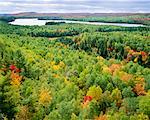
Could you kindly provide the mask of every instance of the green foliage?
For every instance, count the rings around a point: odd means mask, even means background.
[[[134,92],[133,92],[131,87],[130,86],[128,87],[123,89],[122,94],[124,98],[129,97],[134,97],[135,96]]]
[[[148,95],[146,96],[144,96],[140,98],[139,103],[139,111],[149,116],[150,118],[150,103],[149,105],[150,101],[150,96]]]
[[[140,56],[137,52],[139,52],[140,54],[140,51],[145,51],[148,55],[149,53],[149,45],[150,43],[146,32],[145,36],[147,36],[147,37],[143,37],[143,34],[140,34],[140,32],[108,32],[102,33],[96,32],[94,33],[84,33],[79,36],[78,35],[75,39],[74,37],[74,41],[76,44],[76,48],[82,49],[88,52],[92,52],[104,57],[105,58],[110,59],[108,58],[113,58],[121,60],[128,58],[130,57],[128,56],[132,56],[133,59],[130,60],[133,60],[135,63],[135,59],[137,56],[138,63],[145,66],[149,67],[149,57],[147,54],[145,60],[143,55],[143,59],[140,59]],[[135,51],[137,51],[130,55],[130,51],[125,49],[128,47],[129,47]],[[145,33],[145,30],[141,32]],[[94,48],[94,52],[93,50]],[[135,55],[136,54],[138,55]]]
[[[111,95],[113,100],[116,101],[120,101],[122,98],[121,91],[117,88],[113,90]]]
[[[97,86],[92,86],[92,88],[91,86],[87,92],[87,96],[92,96],[92,98],[96,100],[100,100],[102,94],[102,90],[99,86],[95,87]]]
[[[149,110],[149,80],[150,69],[133,62],[120,61],[113,59],[107,60],[98,55],[102,55],[107,58],[116,58],[121,60],[127,55],[122,47],[130,46],[130,48],[139,48],[144,51],[149,52],[149,41],[145,37],[149,37],[147,28],[137,28],[137,30],[130,28],[135,32],[123,32],[125,28],[112,26],[99,26],[63,24],[58,26],[57,25],[49,26],[15,26],[4,23],[0,23],[0,100],[0,118],[17,119],[28,119],[61,120],[94,119],[102,114],[110,120],[124,120],[129,119],[133,120],[148,119],[150,111]],[[143,84],[144,93],[143,96],[134,93],[135,85],[138,84]],[[94,33],[99,30],[110,31],[122,30],[122,32],[104,32]],[[51,36],[53,37],[60,36],[62,38],[53,39],[43,38]],[[73,36],[83,32],[83,34],[75,37]],[[111,47],[115,50],[110,51],[107,49]],[[63,37],[67,35],[71,35],[70,37]],[[132,77],[129,80],[128,77]]]
[[[125,110],[128,114],[132,114],[136,112],[136,111],[139,107],[138,106],[138,99],[134,97],[130,98],[125,98],[122,104],[125,108]]]

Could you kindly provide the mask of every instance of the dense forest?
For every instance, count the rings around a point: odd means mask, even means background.
[[[60,24],[52,24],[41,26],[20,26],[8,24],[8,20],[4,19],[0,21],[0,101],[0,119],[10,120],[14,119],[17,120],[84,120],[88,119],[95,120],[149,120],[150,116],[150,37],[150,27],[132,27],[102,26],[78,24],[70,24],[66,23]]]
[[[122,23],[137,24],[149,25],[148,26],[150,25],[150,14],[145,14],[147,15],[130,15],[126,16],[128,15],[122,16],[106,16],[108,15],[98,16],[99,15],[91,16],[93,15],[89,16],[75,17],[51,17],[45,16],[37,18],[40,20],[59,20],[63,19],[70,20],[79,21],[94,22],[105,22],[110,23],[108,22],[113,23]]]
[[[139,24],[150,25],[150,15],[132,15],[130,16],[121,16],[115,17],[117,16],[113,16],[109,17],[111,16],[99,17],[93,17],[95,16],[91,17],[92,16],[81,18],[71,18],[71,20],[78,20],[82,21],[97,22],[104,22],[119,23],[127,23],[134,24],[132,23],[137,24]]]

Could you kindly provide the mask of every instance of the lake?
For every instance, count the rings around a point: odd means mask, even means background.
[[[130,27],[134,27],[145,26],[141,24],[134,24],[120,23],[110,23],[96,22],[87,22],[77,21],[63,20],[39,20],[35,18],[33,19],[34,18],[30,19],[15,19],[15,21],[11,22],[10,23],[10,24],[17,25],[27,25],[31,26],[36,25],[40,26],[45,25],[46,22],[60,22],[71,23],[84,24],[99,25],[112,25],[117,26]]]

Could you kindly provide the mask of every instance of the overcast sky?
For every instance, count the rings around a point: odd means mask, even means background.
[[[127,12],[138,13],[136,12],[143,13],[150,13],[150,0],[0,0],[0,13],[10,13],[27,12],[31,12],[50,13],[88,13],[86,12],[93,13],[103,13],[122,12]]]

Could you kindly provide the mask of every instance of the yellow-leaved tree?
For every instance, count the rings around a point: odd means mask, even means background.
[[[92,98],[96,100],[100,100],[102,93],[102,89],[98,86],[94,86],[96,85],[92,86],[91,86],[87,92],[87,96],[91,96]]]

